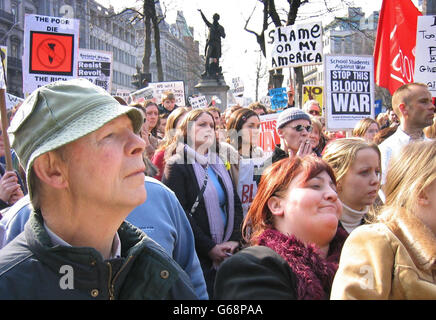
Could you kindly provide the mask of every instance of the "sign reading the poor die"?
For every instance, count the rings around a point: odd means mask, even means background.
[[[340,130],[353,129],[355,125],[359,120],[369,117],[374,118],[374,89],[373,60],[373,56],[339,56],[325,55],[325,62],[325,105],[327,125],[327,130]]]
[[[282,26],[268,31],[267,38],[267,49],[269,69],[276,69],[308,65],[323,64],[322,29],[321,21],[317,23],[313,23],[301,25]]]
[[[62,80],[68,80],[77,77],[77,60],[79,29],[79,20],[75,19],[25,14],[25,21],[24,44],[23,71],[23,90],[24,94],[29,94],[39,87],[51,82]]]

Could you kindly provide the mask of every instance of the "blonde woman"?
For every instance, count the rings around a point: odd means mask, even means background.
[[[359,121],[355,126],[352,132],[352,136],[355,137],[360,137],[370,142],[374,142],[375,135],[380,131],[380,127],[378,123],[374,119],[370,118],[364,118]]]
[[[339,222],[345,230],[350,233],[357,227],[364,223],[365,219],[377,198],[380,185],[380,175],[381,161],[380,152],[376,144],[364,140],[360,138],[345,138],[335,140],[328,144],[323,154],[323,158],[334,170],[337,181],[337,192],[343,206],[343,212]]]
[[[378,217],[378,223],[362,226],[356,229],[348,238],[343,247],[338,271],[335,277],[332,290],[332,299],[436,299],[436,281],[435,277],[436,243],[436,140],[411,143],[404,147],[401,153],[394,157],[388,171],[386,183],[383,188],[386,196],[386,206]]]

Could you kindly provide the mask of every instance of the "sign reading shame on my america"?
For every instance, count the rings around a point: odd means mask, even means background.
[[[87,79],[91,82],[111,93],[112,69],[112,52],[98,51],[94,50],[90,50],[79,48],[78,69],[78,77]]]
[[[415,68],[414,81],[417,82],[426,83],[433,97],[436,97],[436,16],[419,16],[417,23],[416,49],[415,60]]]
[[[322,26],[321,22],[300,25],[282,26],[268,31],[267,36],[267,57],[270,70],[276,69],[308,65],[323,64]]]
[[[75,19],[28,14],[25,14],[23,69],[23,91],[25,95],[29,94],[39,87],[52,82],[60,80],[68,80],[77,77],[78,59],[77,61],[79,38],[79,20]]]
[[[353,129],[356,123],[360,120],[367,117],[374,118],[374,91],[373,56],[341,56],[325,55],[325,73],[324,100],[326,115],[326,122],[327,130],[344,130]]]

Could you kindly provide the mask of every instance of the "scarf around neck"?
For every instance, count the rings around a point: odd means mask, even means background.
[[[186,153],[188,162],[192,164],[199,188],[201,189],[205,180],[206,170],[206,165],[208,165],[223,182],[226,198],[227,225],[225,226],[220,213],[220,208],[217,190],[211,181],[208,182],[204,191],[203,198],[208,218],[210,232],[213,240],[216,244],[219,244],[229,240],[233,232],[234,224],[234,199],[233,184],[224,164],[217,154],[210,151],[207,156],[200,155],[193,149],[185,144],[184,149]]]
[[[322,258],[318,253],[318,249],[315,244],[306,245],[294,236],[287,236],[274,229],[268,229],[263,232],[259,238],[259,244],[268,247],[276,252],[287,262],[297,279],[297,294],[298,300],[321,300],[329,298],[334,276],[337,270],[339,261],[340,253],[347,234],[342,228],[338,228],[335,236],[330,243],[329,249],[326,259]]]

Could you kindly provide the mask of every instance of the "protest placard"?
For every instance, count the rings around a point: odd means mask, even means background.
[[[149,100],[154,99],[155,103],[156,101],[156,99],[154,97],[154,88],[150,87],[146,87],[146,88],[141,89],[134,92],[130,94],[130,98],[132,102],[139,103],[144,102],[142,101]]]
[[[161,97],[163,93],[167,91],[171,91],[174,95],[176,100],[176,102],[175,102],[177,106],[185,106],[185,97],[184,82],[182,81],[169,81],[165,82],[149,83],[149,88],[153,88],[154,92],[154,99],[155,97],[157,103],[161,103]]]
[[[283,88],[274,88],[269,90],[270,101],[271,103],[271,109],[274,110],[280,110],[286,107],[287,105],[288,97],[286,92],[286,88],[282,87]]]
[[[87,79],[91,82],[111,93],[112,75],[112,52],[101,51],[84,49],[80,48],[79,50],[78,65],[78,77],[82,77]]]
[[[208,107],[208,103],[206,97],[204,96],[200,96],[196,97],[190,97],[188,98],[189,102],[191,105],[192,109],[201,109],[206,108]]]
[[[243,96],[244,92],[244,85],[242,79],[239,77],[235,77],[237,78],[232,78],[231,89],[231,90],[235,97],[238,97]]]
[[[418,16],[417,29],[415,63],[415,68],[414,81],[417,82],[426,83],[433,97],[436,97],[436,24],[436,16],[428,16]]]
[[[128,103],[130,103],[130,95],[131,91],[123,89],[119,89],[119,87],[116,91],[115,95],[120,97]]]
[[[353,129],[355,125],[359,120],[369,117],[374,118],[374,93],[373,56],[343,56],[325,55],[325,84],[324,89],[325,93],[324,98],[327,130],[344,130]]]
[[[13,109],[16,106],[24,101],[25,100],[21,98],[8,93],[7,92],[5,97],[6,99],[6,110],[9,111]]]
[[[279,114],[275,113],[273,114],[269,114],[260,116],[260,126],[259,145],[263,150],[266,157],[272,154],[274,150],[276,144],[280,144],[280,138],[277,133],[276,126],[277,119]]]
[[[299,25],[281,26],[267,31],[266,47],[268,66],[270,70],[308,65],[323,64],[322,22],[314,22],[312,23]]]
[[[264,96],[258,101],[267,108],[271,108],[271,97],[269,96]]]
[[[78,62],[79,26],[79,20],[59,17],[54,17],[29,14],[25,14],[23,69],[23,91],[26,96],[39,87],[54,81],[63,80],[68,80],[77,77]]]
[[[323,86],[321,86],[303,85],[303,104],[308,101],[310,100],[314,100],[318,101],[322,109],[323,105]]]

